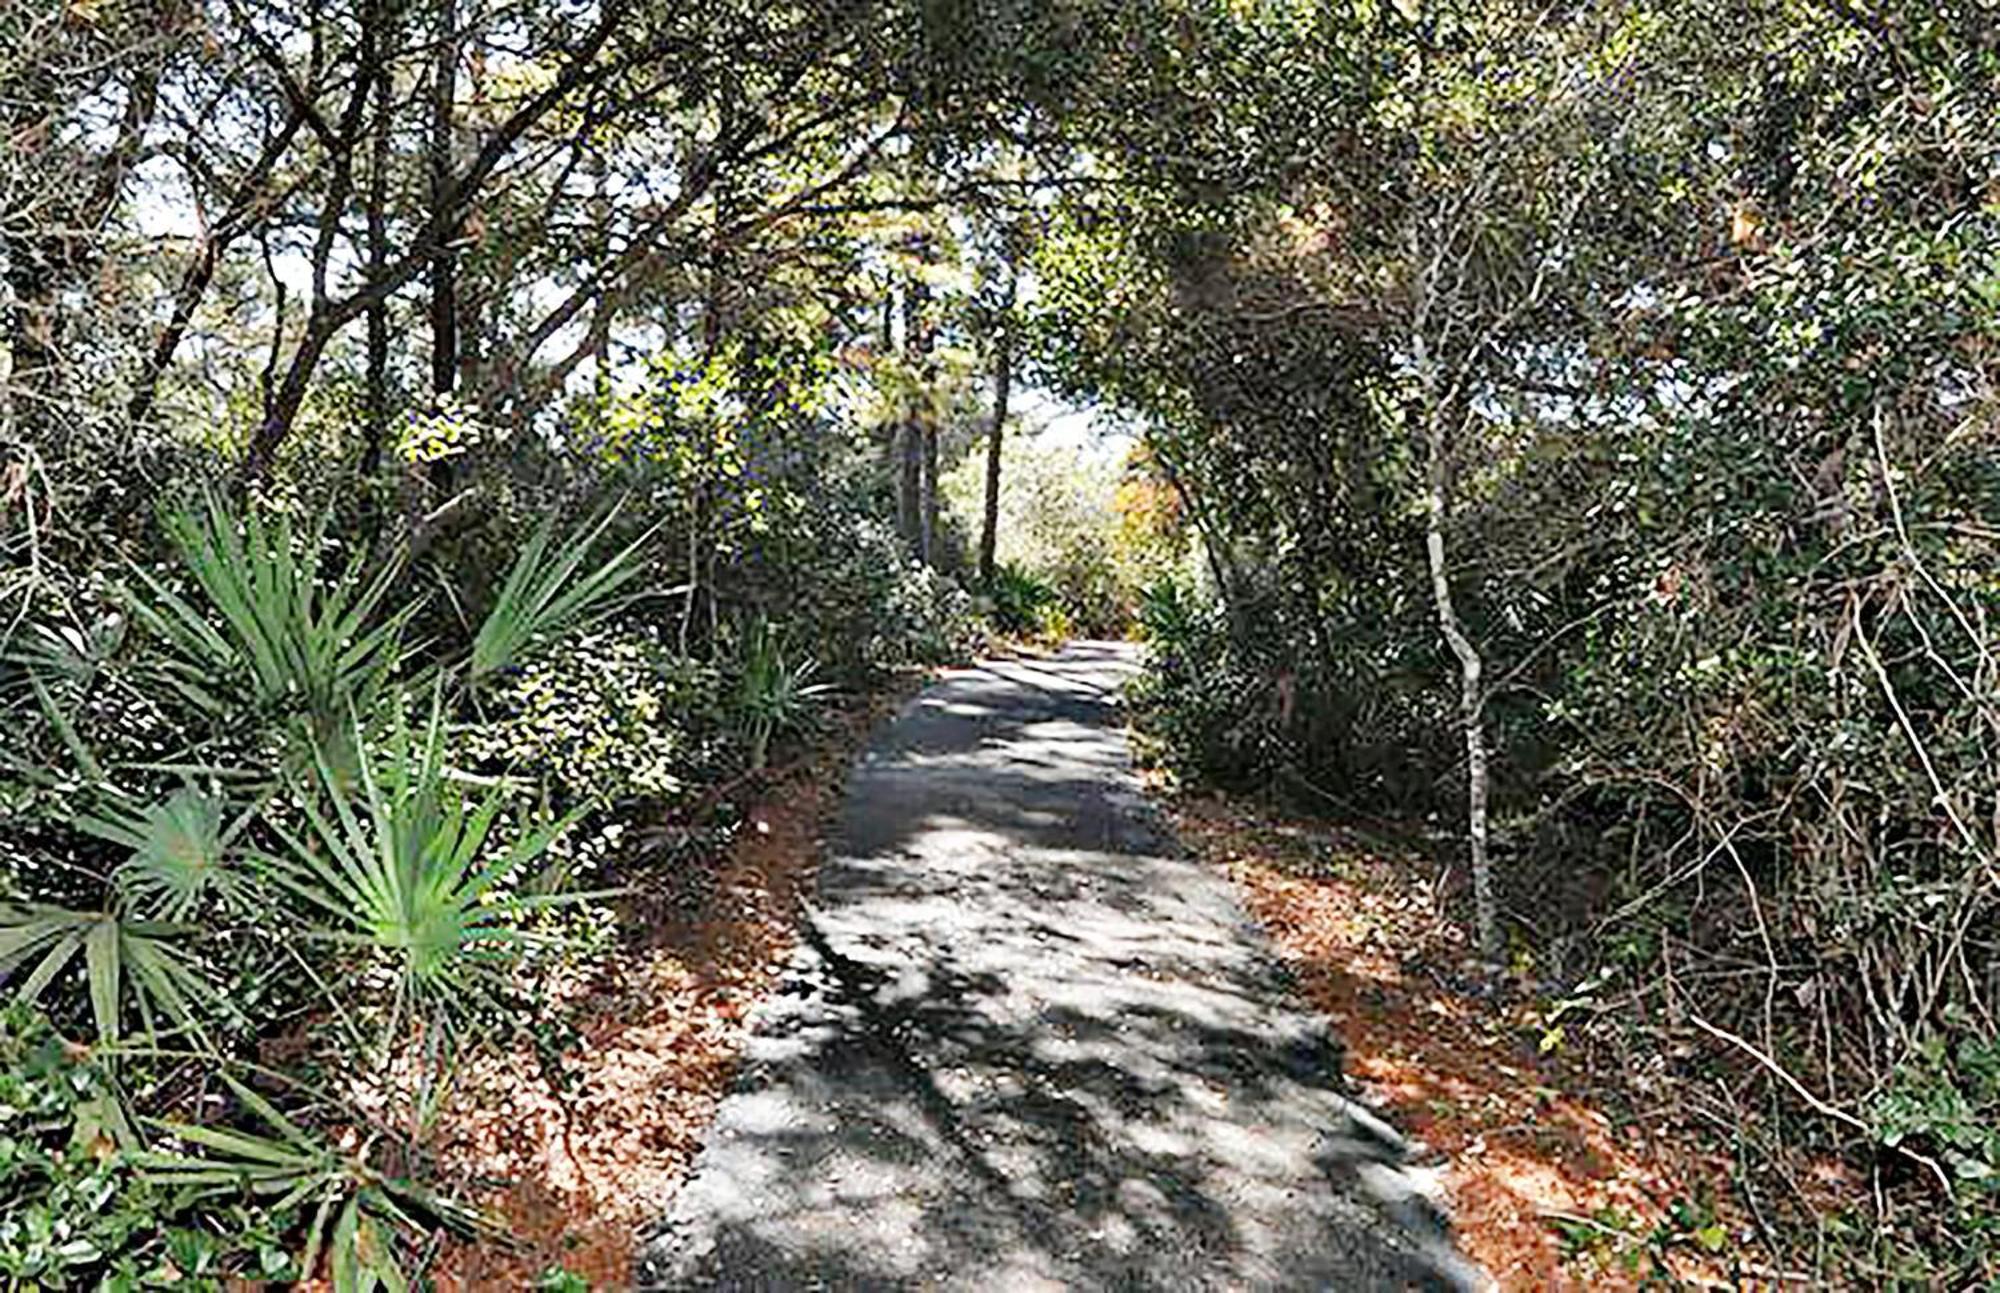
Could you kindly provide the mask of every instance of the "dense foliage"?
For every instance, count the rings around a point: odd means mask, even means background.
[[[535,1023],[518,1004],[547,968],[602,938],[647,826],[703,810],[809,730],[831,694],[969,649],[975,608],[1008,633],[1142,632],[1151,645],[1137,710],[1148,745],[1181,776],[1259,787],[1420,830],[1468,887],[1471,924],[1555,1019],[1741,1140],[1764,1241],[1829,1280],[1994,1279],[2000,890],[2000,14],[1990,1],[1696,0],[852,3],[82,0],[0,7],[0,983],[0,1271],[44,1283],[328,1273],[342,1289],[409,1275],[425,1229],[479,1225],[440,1189],[426,1137],[458,1058]],[[1112,406],[1144,439],[1119,470],[1016,433],[1007,402],[1018,379]],[[1849,1211],[1789,1225],[1800,1197],[1767,1188],[1801,1153],[1848,1159]]]
[[[1991,1121],[1999,791],[1994,661],[2000,648],[2000,312],[2000,26],[1990,5],[1620,5],[1429,6],[1289,49],[1264,93],[1315,67],[1343,129],[1258,131],[1282,158],[1219,204],[1137,199],[1079,212],[1043,253],[1052,319],[1077,388],[1110,392],[1147,418],[1207,549],[1199,587],[1160,588],[1143,615],[1155,649],[1145,725],[1183,772],[1284,787],[1340,809],[1447,825],[1453,865],[1468,841],[1497,945],[1605,1038],[1624,1030],[1653,1079],[1721,1091],[1726,1107],[1819,1118],[1814,1140],[1898,1186],[1880,1216],[1798,1256],[1855,1280],[1915,1274],[1951,1285],[1994,1275]],[[1781,1119],[1740,1132],[1768,1149],[1805,1139]]]
[[[721,633],[680,646],[689,590],[666,582],[681,556],[660,522],[627,536],[629,505],[566,519],[503,518],[523,539],[511,564],[483,574],[485,525],[413,556],[406,541],[340,538],[324,512],[302,526],[275,500],[239,506],[210,491],[163,510],[157,544],[85,572],[43,570],[0,677],[16,733],[5,755],[0,962],[11,998],[45,1013],[19,1016],[8,1081],[36,1084],[19,1103],[33,1136],[13,1138],[7,1258],[18,1276],[55,1282],[134,1278],[165,1262],[198,1280],[312,1268],[322,1250],[341,1286],[408,1277],[406,1243],[429,1226],[480,1223],[422,1183],[433,1117],[466,1048],[503,1042],[536,1022],[513,1005],[544,964],[590,945],[602,899],[627,878],[638,827],[665,819],[711,784],[764,764],[774,743],[801,728],[828,685],[866,684],[873,667],[955,651],[964,638],[921,567],[899,548],[868,547],[867,531],[782,532],[813,554],[822,603],[880,626],[863,657],[818,665],[750,606],[720,600]],[[772,560],[763,534],[715,561],[718,591],[742,568]],[[611,485],[632,479],[586,458],[568,469]],[[771,478],[766,496],[782,507],[803,481]],[[295,1061],[273,1070],[261,1058],[278,1035]]]
[[[478,1224],[437,1191],[432,1124],[465,1055],[555,1023],[524,1007],[548,970],[605,938],[615,893],[647,867],[687,867],[726,828],[728,797],[812,730],[824,705],[902,668],[958,657],[977,639],[962,531],[939,519],[938,483],[977,434],[977,369],[1010,319],[997,272],[1056,171],[1139,109],[1132,87],[1174,74],[1165,43],[1119,37],[1120,5],[1053,10],[979,5],[315,0],[295,5],[106,0],[0,7],[0,753],[0,992],[34,1011],[9,1020],[4,1069],[33,1125],[5,1133],[8,1277],[61,1284],[179,1275],[206,1284],[291,1271],[355,1289],[404,1282],[430,1228]]]
[[[471,1054],[561,1029],[533,1001],[545,976],[609,937],[620,887],[703,862],[699,842],[727,837],[726,793],[810,728],[833,691],[872,687],[886,671],[957,657],[973,642],[970,598],[884,522],[880,402],[855,395],[889,381],[879,352],[841,358],[840,314],[883,242],[863,224],[812,274],[787,278],[777,255],[763,310],[747,320],[712,292],[685,334],[597,333],[653,355],[504,408],[523,386],[421,390],[401,372],[439,338],[397,330],[356,398],[344,331],[318,337],[313,319],[335,316],[379,282],[352,224],[326,224],[302,337],[282,269],[263,287],[229,277],[233,236],[282,248],[306,197],[367,206],[346,168],[378,168],[393,199],[404,138],[364,161],[362,124],[406,111],[398,96],[333,125],[313,118],[346,90],[281,36],[252,36],[232,94],[281,78],[318,144],[283,130],[268,146],[296,203],[281,210],[249,202],[197,245],[171,332],[201,324],[209,381],[182,368],[121,366],[140,329],[112,301],[52,333],[48,311],[86,262],[113,297],[140,299],[154,286],[124,258],[140,223],[180,203],[170,183],[123,171],[88,244],[62,245],[30,188],[47,156],[10,150],[0,264],[8,273],[7,417],[0,450],[0,990],[14,1007],[0,1033],[0,1270],[26,1284],[125,1287],[325,1276],[339,1289],[406,1286],[442,1228],[484,1233],[435,1159],[438,1116]],[[0,69],[13,90],[84,82],[52,109],[85,118],[123,93],[148,152],[174,153],[169,121],[215,69],[181,60],[184,29],[133,30],[139,6],[108,6],[58,28],[62,39]],[[550,14],[457,31],[465,77],[489,76],[512,37],[545,41],[550,63],[608,73]],[[382,59],[389,92],[428,88],[414,59],[366,47],[380,13],[326,9],[311,59]],[[466,349],[491,357],[504,275],[540,273],[480,252],[456,267]],[[229,181],[228,161],[200,154],[255,142],[241,122],[178,153],[203,184]],[[529,248],[560,278],[575,265],[552,240]],[[385,316],[415,318],[415,290],[379,301]],[[312,376],[288,413],[280,369]],[[608,330],[615,285],[600,279],[591,296]],[[650,848],[670,821],[696,848]],[[92,146],[54,126],[49,152]],[[452,109],[474,120],[495,109],[479,96]],[[207,302],[211,274],[233,299]],[[279,178],[249,171],[244,192]]]

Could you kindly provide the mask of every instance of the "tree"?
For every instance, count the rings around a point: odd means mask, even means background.
[[[1401,187],[1407,195],[1401,280],[1382,304],[1409,373],[1409,414],[1424,462],[1425,548],[1437,626],[1459,668],[1459,719],[1465,751],[1467,841],[1478,945],[1491,958],[1502,948],[1489,845],[1490,772],[1486,720],[1486,663],[1457,608],[1447,535],[1453,528],[1453,477],[1478,450],[1465,442],[1479,420],[1477,409],[1515,365],[1551,343],[1534,333],[1537,317],[1564,266],[1584,203],[1616,199],[1597,191],[1607,170],[1593,163],[1617,147],[1619,131],[1592,136],[1606,91],[1632,70],[1626,62],[1598,60],[1614,42],[1585,23],[1585,40],[1528,25],[1502,9],[1458,26],[1455,56],[1484,67],[1499,62],[1515,69],[1507,92],[1482,115],[1467,111],[1464,74],[1455,67],[1440,70],[1426,31],[1409,82],[1412,127],[1424,140]],[[1403,318],[1393,312],[1397,297],[1405,304]],[[1604,291],[1601,279],[1584,290]]]
[[[986,473],[976,575],[981,586],[991,588],[994,577],[999,524],[1003,440],[1008,416],[1016,353],[1016,321],[1014,317],[1019,285],[1018,248],[1011,245],[1003,247],[999,277],[1004,285],[990,322],[993,382],[993,397],[987,439]]]
[[[8,293],[5,335],[9,360],[4,406],[12,426],[24,439],[50,441],[82,420],[71,406],[63,375],[84,360],[92,338],[76,329],[62,299],[110,263],[116,216],[161,108],[162,84],[188,46],[189,25],[179,5],[127,4],[93,22],[72,22],[61,8],[12,8],[0,22],[0,142],[0,274]]]
[[[903,306],[901,416],[899,424],[899,514],[913,552],[925,563],[931,560],[936,513],[934,504],[935,430],[930,412],[929,365],[933,337],[930,313],[930,289],[925,277],[928,267],[928,241],[916,234],[910,241],[911,268],[902,293]]]

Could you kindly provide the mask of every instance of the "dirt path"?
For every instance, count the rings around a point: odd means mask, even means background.
[[[725,1100],[690,1181],[638,1262],[638,1282],[651,1288],[1267,1289],[1453,1287],[1477,1278],[1450,1248],[1394,1133],[1342,1095],[1337,1045],[1239,905],[1226,877],[1181,856],[1142,799],[1116,718],[1116,690],[1133,665],[1123,646],[1079,643],[1052,660],[1000,662],[948,675],[885,728],[855,771],[816,905],[783,990],[758,1013],[738,1088]]]

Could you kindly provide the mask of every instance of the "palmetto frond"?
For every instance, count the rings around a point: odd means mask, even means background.
[[[356,707],[366,709],[403,660],[401,630],[415,606],[384,610],[398,568],[390,563],[369,578],[359,556],[335,576],[323,573],[324,517],[301,537],[283,516],[267,523],[254,508],[240,517],[223,499],[210,493],[198,506],[168,513],[163,522],[182,565],[200,595],[191,601],[148,572],[138,572],[148,596],[131,598],[134,617],[170,650],[162,670],[169,685],[202,712],[224,719],[240,707],[305,719],[319,735],[339,727]]]
[[[524,938],[517,921],[524,909],[573,897],[523,897],[510,892],[515,882],[547,849],[574,816],[540,825],[503,844],[492,839],[505,804],[505,788],[494,788],[475,801],[446,767],[441,681],[426,725],[414,732],[398,707],[387,737],[373,744],[357,731],[358,784],[350,786],[322,758],[315,779],[294,784],[307,829],[287,837],[288,856],[268,860],[278,881],[321,914],[323,935],[381,951],[395,959],[406,988],[431,996],[465,984],[481,964]]]
[[[142,1173],[156,1184],[201,1193],[247,1192],[271,1201],[272,1211],[302,1210],[309,1218],[299,1268],[308,1279],[315,1277],[324,1253],[336,1293],[367,1293],[372,1289],[403,1290],[411,1287],[391,1236],[419,1228],[414,1210],[464,1233],[495,1232],[495,1227],[477,1212],[404,1178],[387,1173],[370,1163],[370,1141],[354,1152],[343,1151],[287,1116],[258,1092],[224,1072],[221,1081],[273,1134],[268,1136],[231,1128],[152,1120],[154,1126],[204,1153],[194,1154],[143,1153],[133,1156]]]
[[[103,813],[79,817],[76,824],[88,833],[131,848],[132,855],[118,870],[119,881],[136,903],[171,920],[188,919],[204,898],[226,887],[232,878],[226,859],[225,805],[220,799],[193,787],[184,787],[162,800],[139,811],[111,809]]]
[[[543,520],[523,547],[474,639],[468,671],[474,683],[516,664],[533,645],[582,628],[618,610],[630,600],[623,590],[644,572],[642,548],[657,527],[649,529],[594,567],[585,568],[592,550],[623,508],[622,503],[611,505],[569,539],[553,546],[557,518],[553,515]]]
[[[739,650],[738,676],[735,700],[737,722],[749,745],[751,766],[761,768],[766,764],[771,737],[804,722],[815,700],[831,689],[829,685],[812,681],[819,671],[817,661],[809,657],[796,661],[790,660],[782,636],[761,616],[746,627]]]
[[[146,1036],[158,1034],[162,1020],[200,1037],[204,1020],[228,1012],[227,1004],[182,955],[178,944],[195,931],[187,925],[127,918],[111,912],[80,911],[44,904],[0,906],[0,982],[13,986],[16,998],[30,1005],[81,956],[98,1042],[115,1043],[123,1034],[124,1005],[130,995]]]

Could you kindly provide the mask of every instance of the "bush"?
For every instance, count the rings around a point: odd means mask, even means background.
[[[682,655],[660,642],[655,627],[625,623],[578,633],[507,673],[488,689],[483,721],[469,728],[464,745],[474,764],[497,773],[524,777],[548,789],[551,807],[561,813],[580,807],[637,810],[645,804],[672,801],[713,773],[724,758],[721,674],[711,665]]]
[[[821,503],[802,518],[790,549],[795,557],[784,575],[792,594],[785,602],[764,607],[824,651],[819,660],[837,677],[859,680],[880,671],[915,664],[938,664],[965,658],[975,647],[978,635],[971,597],[950,578],[917,562],[895,529],[850,505]]]
[[[1083,536],[1060,551],[1042,575],[1054,594],[1055,607],[1063,619],[1053,636],[1077,634],[1100,638],[1116,638],[1128,633],[1132,622],[1132,591],[1114,559],[1107,535],[1101,532]]]
[[[1212,608],[1201,606],[1184,590],[1171,591],[1156,585],[1142,605],[1142,627],[1147,647],[1147,669],[1129,687],[1141,755],[1186,780],[1241,786],[1262,781],[1286,764],[1287,750],[1280,718],[1271,703],[1272,689],[1265,674],[1242,656]]]
[[[1099,455],[1031,433],[1010,435],[1004,444],[995,586],[981,591],[993,601],[993,625],[999,632],[1060,638],[1073,633],[1105,637],[1122,636],[1130,627],[1136,571],[1158,564],[1150,530],[1122,508],[1140,495],[1122,487],[1117,470]],[[942,482],[948,514],[970,533],[980,529],[984,494],[984,455],[972,455]]]
[[[1057,596],[1055,589],[1047,582],[1014,564],[1001,564],[996,567],[992,584],[988,592],[991,602],[990,619],[995,628],[1003,633],[1024,636],[1044,633],[1049,625],[1049,614],[1056,608]]]
[[[117,1088],[102,1065],[58,1035],[45,1016],[18,1005],[0,1008],[0,1275],[15,1287],[95,1287],[112,1291],[164,1285],[195,1289],[222,1289],[227,1281],[288,1281],[300,1274],[285,1238],[298,1219],[296,1209],[272,1207],[280,1200],[207,1207],[139,1170],[134,1131],[123,1113]]]
[[[890,582],[871,630],[863,636],[864,657],[872,668],[955,662],[969,657],[979,640],[972,596],[944,574],[906,560]]]

